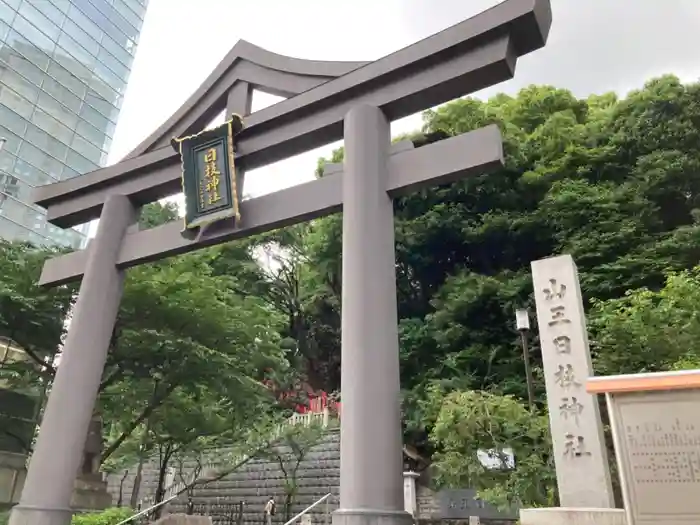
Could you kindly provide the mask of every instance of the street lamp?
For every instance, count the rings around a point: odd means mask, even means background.
[[[527,335],[530,329],[529,313],[527,309],[518,309],[516,312],[516,327],[520,334],[521,341],[525,366],[529,406],[531,410],[534,408],[534,383],[530,361],[528,346]]]
[[[7,176],[0,178],[0,208],[3,204],[7,197],[5,192],[7,188]],[[0,137],[0,152],[3,149],[7,141],[6,137]]]

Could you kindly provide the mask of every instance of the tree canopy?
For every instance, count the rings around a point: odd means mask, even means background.
[[[159,438],[146,441],[147,447],[157,447],[165,441],[173,452],[215,436],[234,438],[235,430],[248,427],[273,399],[265,379],[284,376],[289,369],[280,341],[281,317],[256,295],[240,293],[240,276],[214,271],[213,262],[221,263],[221,249],[213,249],[136,268],[128,272],[124,292],[105,367],[96,412],[105,422],[105,444],[102,460],[107,468],[135,461],[133,453],[138,447],[145,428]],[[75,292],[74,286],[43,289],[36,286],[43,261],[56,252],[44,248],[3,242],[0,246],[0,264],[3,268],[0,290],[0,335],[22,347],[29,358],[3,364],[0,379],[6,379],[13,388],[49,388],[62,350],[61,343]],[[174,206],[156,204],[146,208],[141,220],[147,226],[153,226],[178,216]],[[24,450],[30,451],[30,443],[24,443]]]
[[[654,79],[622,100],[612,93],[577,99],[569,91],[548,86],[530,86],[513,97],[501,94],[486,101],[461,99],[425,113],[423,131],[411,136],[417,146],[493,123],[500,126],[504,137],[505,169],[425,191],[395,200],[397,269],[403,387],[408,391],[419,391],[432,381],[451,382],[468,389],[492,389],[526,399],[523,365],[514,325],[514,310],[533,306],[530,261],[560,253],[570,253],[578,265],[586,301],[620,298],[629,290],[645,287],[660,289],[668,272],[690,269],[700,261],[697,238],[700,233],[698,203],[700,184],[700,84],[683,84],[672,75]],[[323,335],[329,361],[339,354],[328,349],[338,338],[340,282],[341,217],[318,220],[309,229],[303,247],[310,276],[303,285],[305,314]],[[343,158],[340,149],[331,160]]]
[[[489,403],[509,408],[527,398],[523,359],[513,319],[516,308],[534,308],[529,262],[556,254],[571,253],[578,266],[591,332],[592,349],[598,373],[617,373],[685,367],[698,362],[692,341],[695,298],[688,280],[696,280],[695,272],[668,275],[693,269],[699,263],[700,83],[684,84],[671,75],[657,78],[623,98],[611,93],[578,99],[568,91],[550,86],[529,86],[514,96],[500,94],[487,101],[464,98],[425,113],[423,130],[409,136],[417,147],[489,124],[498,124],[504,136],[505,167],[499,171],[395,199],[396,260],[402,381],[406,438],[438,462],[449,457],[448,423],[452,420],[453,439],[460,437],[459,417],[447,418],[436,428],[437,414],[452,414],[453,399],[470,400],[461,409],[467,412]],[[286,267],[302,277],[296,285],[295,315],[304,321],[290,332],[311,383],[318,388],[337,390],[339,383],[342,216],[332,216],[307,225]],[[502,482],[521,486],[519,497],[531,504],[543,504],[552,494],[544,487],[521,485],[517,475]],[[544,385],[535,329],[533,358],[539,407],[544,408]],[[428,411],[426,401],[435,387],[445,392],[443,411]],[[343,160],[341,148],[328,159],[320,159],[317,174],[322,177],[325,163]],[[473,398],[478,390],[497,397]],[[546,442],[540,442],[542,455],[548,454]],[[314,370],[329,370],[318,380]],[[681,301],[679,290],[691,288]],[[497,501],[504,493],[490,492]]]

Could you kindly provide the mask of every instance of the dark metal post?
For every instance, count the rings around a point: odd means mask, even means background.
[[[527,331],[521,329],[520,334],[523,353],[523,358],[525,363],[525,367],[528,396],[528,401],[530,409],[533,409],[535,405],[534,382],[529,353],[527,337]]]
[[[527,309],[520,309],[516,311],[516,327],[519,332],[522,348],[525,367],[526,379],[527,385],[528,401],[530,410],[534,409],[535,405],[534,380],[530,360],[527,335],[528,336],[530,326],[529,321],[529,313]]]

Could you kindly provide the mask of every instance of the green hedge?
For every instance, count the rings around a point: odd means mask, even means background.
[[[113,507],[98,513],[75,514],[72,520],[72,525],[115,525],[135,514],[135,511],[127,507]]]
[[[118,508],[116,507],[107,509],[101,512],[78,514],[74,515],[72,521],[72,525],[115,525],[135,514],[135,511],[127,507]],[[9,511],[0,511],[0,525],[7,525],[9,518]]]

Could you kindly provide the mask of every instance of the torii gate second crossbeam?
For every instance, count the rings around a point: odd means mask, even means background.
[[[71,517],[70,501],[120,302],[126,267],[343,210],[341,387],[342,394],[340,509],[333,514],[334,525],[407,525],[412,519],[403,507],[399,366],[392,196],[418,187],[446,182],[471,173],[484,173],[502,165],[501,139],[496,125],[420,148],[390,144],[389,122],[512,77],[518,57],[544,46],[551,22],[550,0],[508,0],[491,9],[398,52],[371,63],[319,63],[273,55],[248,44],[238,44],[184,106],[122,162],[86,175],[38,189],[37,203],[47,208],[50,221],[64,228],[99,217],[98,233],[86,250],[48,260],[41,279],[47,285],[82,279],[62,357],[44,414],[20,503],[12,511],[9,525],[68,525]],[[141,232],[135,229],[139,206],[177,192],[180,184],[179,158],[167,144],[171,137],[197,131],[225,107],[229,113],[249,114],[252,86],[291,95],[289,99],[246,117],[247,126],[239,136],[236,163],[243,168],[252,169],[345,137],[345,156],[342,170],[299,187],[243,202],[241,224],[225,220],[201,232],[194,240],[182,237],[179,223]]]

